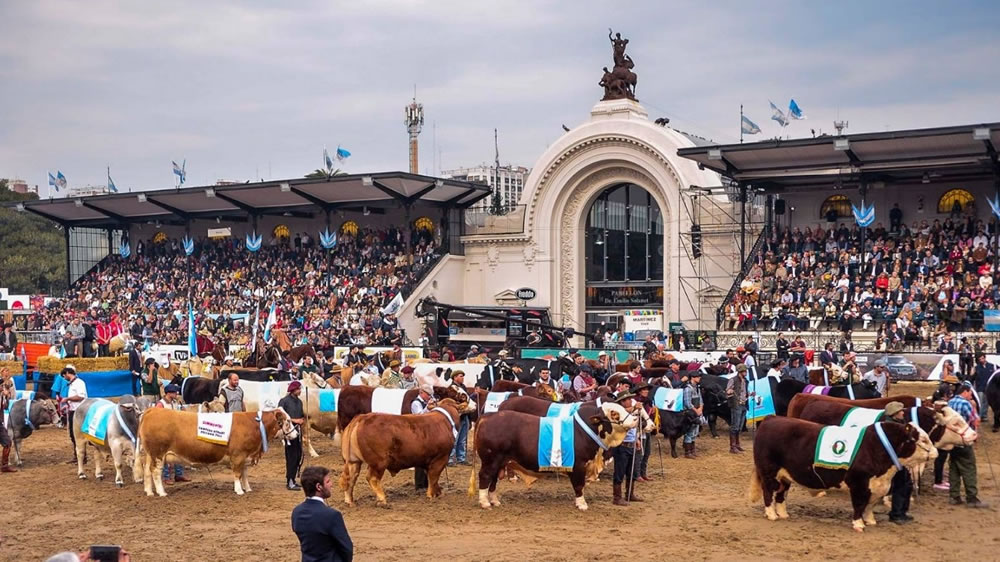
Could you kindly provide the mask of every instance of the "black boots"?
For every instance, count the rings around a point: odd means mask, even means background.
[[[622,483],[613,484],[613,505],[620,506],[626,506],[629,504],[623,499],[622,492]]]
[[[695,443],[693,442],[691,443],[683,443],[684,450],[685,452],[684,457],[688,459],[693,459],[697,458],[697,454],[695,448]]]
[[[729,435],[730,439],[730,454],[738,454],[741,452],[738,446],[738,435],[730,433]]]
[[[0,472],[5,473],[10,473],[17,472],[17,470],[9,465],[9,458],[10,454],[11,446],[7,446],[2,448],[2,461],[0,461]]]

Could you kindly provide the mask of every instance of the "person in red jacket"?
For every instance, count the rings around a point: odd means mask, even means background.
[[[96,341],[98,345],[98,357],[105,357],[110,355],[109,349],[109,345],[111,337],[110,327],[103,316],[101,317],[92,324],[95,332]]]

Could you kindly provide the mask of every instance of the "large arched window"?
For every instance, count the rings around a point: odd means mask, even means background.
[[[662,213],[655,199],[643,188],[630,184],[624,184],[605,189],[591,207],[588,214],[585,234],[586,242],[586,282],[632,282],[659,281],[663,279],[664,230]]]
[[[952,189],[942,195],[938,202],[937,208],[937,212],[941,214],[947,214],[954,211],[956,202],[959,205],[958,212],[965,211],[969,204],[974,204],[974,195],[963,189]]]
[[[821,206],[820,213],[820,219],[825,219],[831,210],[836,211],[838,218],[845,218],[853,216],[852,212],[850,199],[845,195],[832,195],[825,200]]]

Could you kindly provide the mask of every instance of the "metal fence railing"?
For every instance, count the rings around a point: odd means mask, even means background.
[[[513,234],[523,233],[526,215],[526,205],[505,205],[498,209],[484,208],[471,208],[464,211],[463,234],[467,236]]]

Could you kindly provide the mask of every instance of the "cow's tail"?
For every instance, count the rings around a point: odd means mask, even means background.
[[[473,461],[470,470],[469,484],[467,493],[469,497],[476,497],[477,493],[476,484],[476,470],[475,461],[476,457],[475,442],[475,433],[479,424],[477,423],[473,426],[471,438],[473,445],[472,457]]]
[[[763,493],[760,476],[757,468],[755,465],[752,470],[748,495],[748,500],[752,503],[760,502],[763,498]]]

